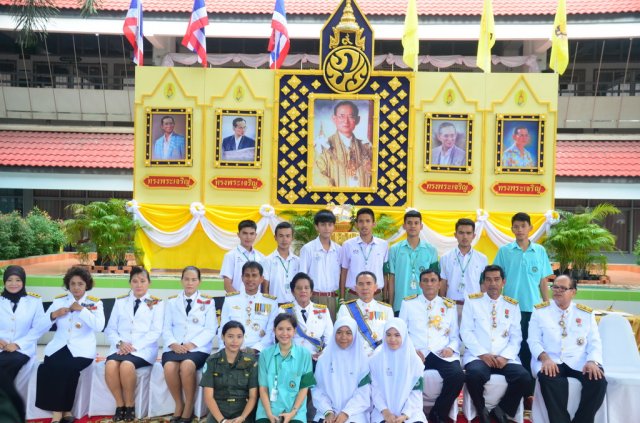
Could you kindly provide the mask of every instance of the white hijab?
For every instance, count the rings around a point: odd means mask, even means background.
[[[349,316],[338,318],[333,327],[333,334],[322,354],[318,359],[315,374],[317,388],[322,388],[330,399],[334,410],[343,410],[358,387],[359,383],[369,373],[369,359],[363,348],[362,338],[358,333],[357,325],[354,319]],[[349,347],[342,349],[335,340],[336,334],[339,328],[347,326],[353,334],[353,341]]]
[[[408,334],[406,323],[398,318],[390,318],[384,327],[382,348],[377,349],[370,360],[371,380],[376,382],[386,401],[387,408],[395,415],[400,415],[403,407],[415,385],[424,372],[424,365],[417,354],[414,346]],[[386,339],[386,333],[391,328],[395,328],[400,334],[402,341],[401,345],[396,351],[389,348]]]

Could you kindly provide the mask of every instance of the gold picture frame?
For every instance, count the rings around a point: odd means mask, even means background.
[[[544,167],[544,154],[545,120],[544,115],[498,115],[496,126],[496,154],[495,169],[496,173],[531,173],[542,174]]]
[[[431,172],[472,173],[472,165],[473,115],[469,114],[434,113],[425,113],[425,143],[424,170]],[[447,151],[443,153],[445,146]]]
[[[245,110],[219,109],[215,111],[216,117],[214,167],[221,168],[231,167],[244,168],[260,168],[262,163],[263,110]]]
[[[192,108],[147,108],[146,113],[146,127],[145,166],[156,167],[181,166],[192,166]]]

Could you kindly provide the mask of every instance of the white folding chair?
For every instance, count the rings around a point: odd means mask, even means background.
[[[547,409],[541,391],[539,381],[536,379],[534,394],[534,400],[532,406],[532,421],[536,423],[554,423],[549,420]],[[568,379],[568,393],[567,410],[571,418],[574,417],[579,405],[580,401],[582,387],[581,383],[577,379],[569,377]],[[608,421],[606,414],[606,410],[604,406],[606,402],[606,396],[605,401],[596,414],[594,421],[596,423],[607,423]],[[617,420],[611,420],[612,423],[617,422]]]
[[[94,370],[91,380],[89,407],[88,416],[111,416],[115,411],[116,407],[116,403],[114,398],[107,386],[105,378],[105,361],[96,364]],[[149,404],[150,379],[152,366],[147,366],[136,370],[137,384],[135,394],[135,401],[136,419],[145,418],[147,413]]]
[[[175,408],[175,402],[170,393],[164,377],[162,363],[158,362],[153,365],[151,373],[151,377],[149,399],[148,417],[154,417],[172,414]],[[203,398],[203,388],[198,385],[196,392],[195,396],[194,413],[199,418],[204,416],[208,413]],[[196,375],[198,384],[202,376],[202,371],[198,370]]]
[[[496,374],[492,374],[489,380],[484,386],[485,407],[490,411],[497,406],[507,390],[507,382],[503,375]],[[472,420],[477,416],[477,412],[466,386],[466,384],[463,389],[463,412],[468,421]],[[523,423],[524,419],[524,410],[523,401],[521,400],[518,408],[514,417],[518,423]]]
[[[637,397],[640,392],[640,355],[632,329],[628,320],[619,314],[610,314],[605,316],[600,320],[599,327],[603,348],[603,365],[606,378],[608,382],[607,393],[604,404],[608,421],[612,423],[636,420],[640,414],[640,402]]]
[[[37,369],[38,361],[37,357],[32,357],[20,370],[16,376],[14,383],[17,391],[20,396],[25,404],[29,403],[28,402],[28,392],[29,384],[31,377],[32,373]]]
[[[423,410],[427,417],[436,400],[442,390],[443,380],[437,371],[432,369],[425,370],[423,377],[424,378],[423,393]],[[455,400],[450,410],[449,416],[454,422],[457,420],[458,412],[458,401]]]

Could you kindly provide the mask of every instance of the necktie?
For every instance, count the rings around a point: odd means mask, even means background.
[[[191,306],[192,299],[187,299],[186,314],[188,315],[191,310],[192,307]]]
[[[18,302],[13,302],[15,303],[11,303],[13,304],[12,310],[15,314],[15,312],[17,308]]]
[[[307,311],[304,309],[301,310],[301,311],[303,319],[306,324],[307,321],[307,313],[306,315]]]
[[[133,311],[134,315],[135,315],[137,311],[141,301],[140,299],[137,299],[136,298],[135,303]]]

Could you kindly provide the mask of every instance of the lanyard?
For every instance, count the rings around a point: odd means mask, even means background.
[[[455,258],[461,271],[461,278],[464,278],[465,274],[466,271],[471,261],[472,257],[473,250],[470,250],[468,256],[469,258],[464,266],[463,268],[463,266],[459,258],[459,252],[460,251],[456,250],[456,256]],[[464,262],[464,257],[463,255],[463,260],[462,262]]]
[[[247,262],[249,261],[253,261],[242,251],[241,251],[239,247],[237,247],[237,251],[241,253],[245,258]],[[255,253],[253,253],[254,257],[255,260]]]
[[[285,263],[279,255],[276,256],[280,263],[282,267],[285,271],[285,281],[289,280],[288,279],[288,277],[289,269],[291,265],[291,261],[287,260],[287,266],[285,266]]]
[[[367,266],[368,262],[368,260],[372,252],[374,246],[373,241],[372,242],[369,246],[369,251],[367,255],[362,247],[362,243],[360,243],[358,244],[363,256],[365,262],[365,266]]]

